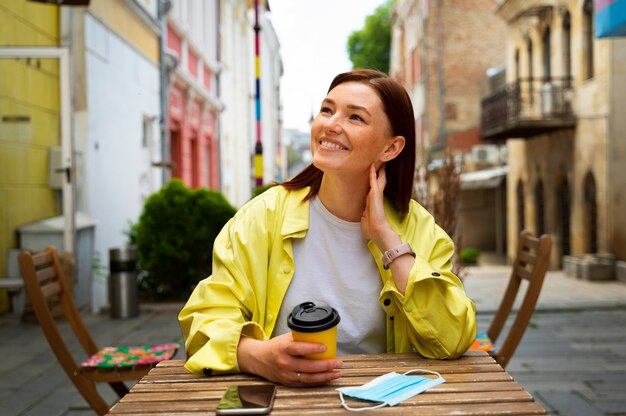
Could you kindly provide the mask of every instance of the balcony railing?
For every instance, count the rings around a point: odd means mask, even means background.
[[[574,127],[576,122],[571,103],[573,94],[571,78],[532,78],[528,79],[520,79],[501,88],[482,100],[481,127],[481,137],[485,140],[501,140],[509,138],[526,138],[556,130]]]

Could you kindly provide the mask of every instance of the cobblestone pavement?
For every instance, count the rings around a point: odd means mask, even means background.
[[[561,272],[548,272],[536,312],[517,351],[506,370],[546,408],[550,415],[626,415],[626,284],[615,282],[586,282],[567,277]],[[0,416],[27,415],[89,415],[93,414],[68,379],[52,353],[39,327],[33,323],[23,323],[12,315],[0,315]],[[85,322],[99,345],[131,345],[167,342],[182,342],[176,316],[182,304],[161,305],[142,305],[142,313],[136,318],[121,320],[110,319],[107,314],[95,315],[84,314]],[[477,304],[479,329],[486,329],[498,304],[506,285],[510,268],[506,266],[484,265],[467,269],[464,278],[467,293]],[[116,397],[107,386],[99,386],[105,397],[113,404]],[[64,324],[62,332],[69,333],[69,328]],[[175,358],[182,358],[184,353],[180,350]],[[78,351],[78,345],[72,342],[72,349]]]

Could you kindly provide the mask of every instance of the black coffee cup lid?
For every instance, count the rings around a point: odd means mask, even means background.
[[[335,326],[339,323],[340,319],[338,312],[332,307],[325,305],[317,305],[313,302],[303,302],[293,308],[292,312],[288,318],[288,327],[299,332],[307,332],[307,333],[324,331]]]

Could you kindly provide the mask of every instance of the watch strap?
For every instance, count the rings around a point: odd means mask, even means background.
[[[389,265],[397,258],[405,254],[409,254],[415,257],[415,253],[413,251],[411,247],[408,243],[404,243],[387,251],[386,250],[382,257],[382,261],[384,269],[389,269]]]

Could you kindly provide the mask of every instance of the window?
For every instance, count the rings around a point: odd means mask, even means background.
[[[198,138],[197,133],[192,136],[190,140],[191,154],[191,182],[192,188],[197,188],[201,186],[200,181],[201,178],[200,175],[199,151],[198,150],[199,146],[199,142]]]
[[[153,134],[152,123],[152,118],[144,115],[142,125],[142,147],[144,148],[148,148],[150,143],[151,143]]]
[[[598,212],[597,207],[596,192],[597,194],[595,178],[592,173],[588,172],[585,178],[584,183],[585,218],[586,233],[587,239],[587,252],[592,253],[598,253],[597,220]]]
[[[203,160],[204,162],[202,172],[202,182],[203,186],[210,188],[210,179],[211,159],[209,143],[204,143],[203,148]]]
[[[532,64],[533,56],[533,49],[532,40],[529,38],[527,41],[527,46],[528,72],[528,77],[532,82],[533,72],[533,62]]]
[[[539,236],[545,233],[544,203],[544,188],[542,180],[539,180],[535,187],[535,221],[536,235]]]
[[[547,27],[544,32],[542,41],[543,45],[543,58],[544,78],[544,82],[549,82],[551,75],[551,32],[549,27]]]
[[[594,59],[594,51],[593,44],[594,40],[593,33],[593,0],[585,0],[583,7],[583,31],[582,35],[583,39],[583,80],[591,79],[594,75],[594,67],[593,63]]]
[[[563,179],[558,189],[559,205],[559,214],[561,241],[561,255],[568,255],[571,253],[570,232],[570,220],[571,214],[569,185],[567,180]]]
[[[533,85],[534,82],[533,77],[533,47],[532,40],[528,37],[527,43],[528,75],[528,87],[529,89],[528,94],[529,100],[529,104],[532,105],[534,100]]]
[[[562,43],[563,47],[563,63],[565,82],[565,86],[569,87],[571,81],[570,79],[572,75],[571,60],[571,17],[569,13],[570,12],[566,12],[563,18],[563,29],[562,31],[563,39]]]
[[[177,130],[170,130],[170,146],[169,150],[171,167],[171,177],[178,178],[182,178],[182,145],[181,134],[180,130],[176,129]]]
[[[520,77],[520,54],[519,49],[516,49],[515,54],[515,80],[518,81],[519,81]]]

